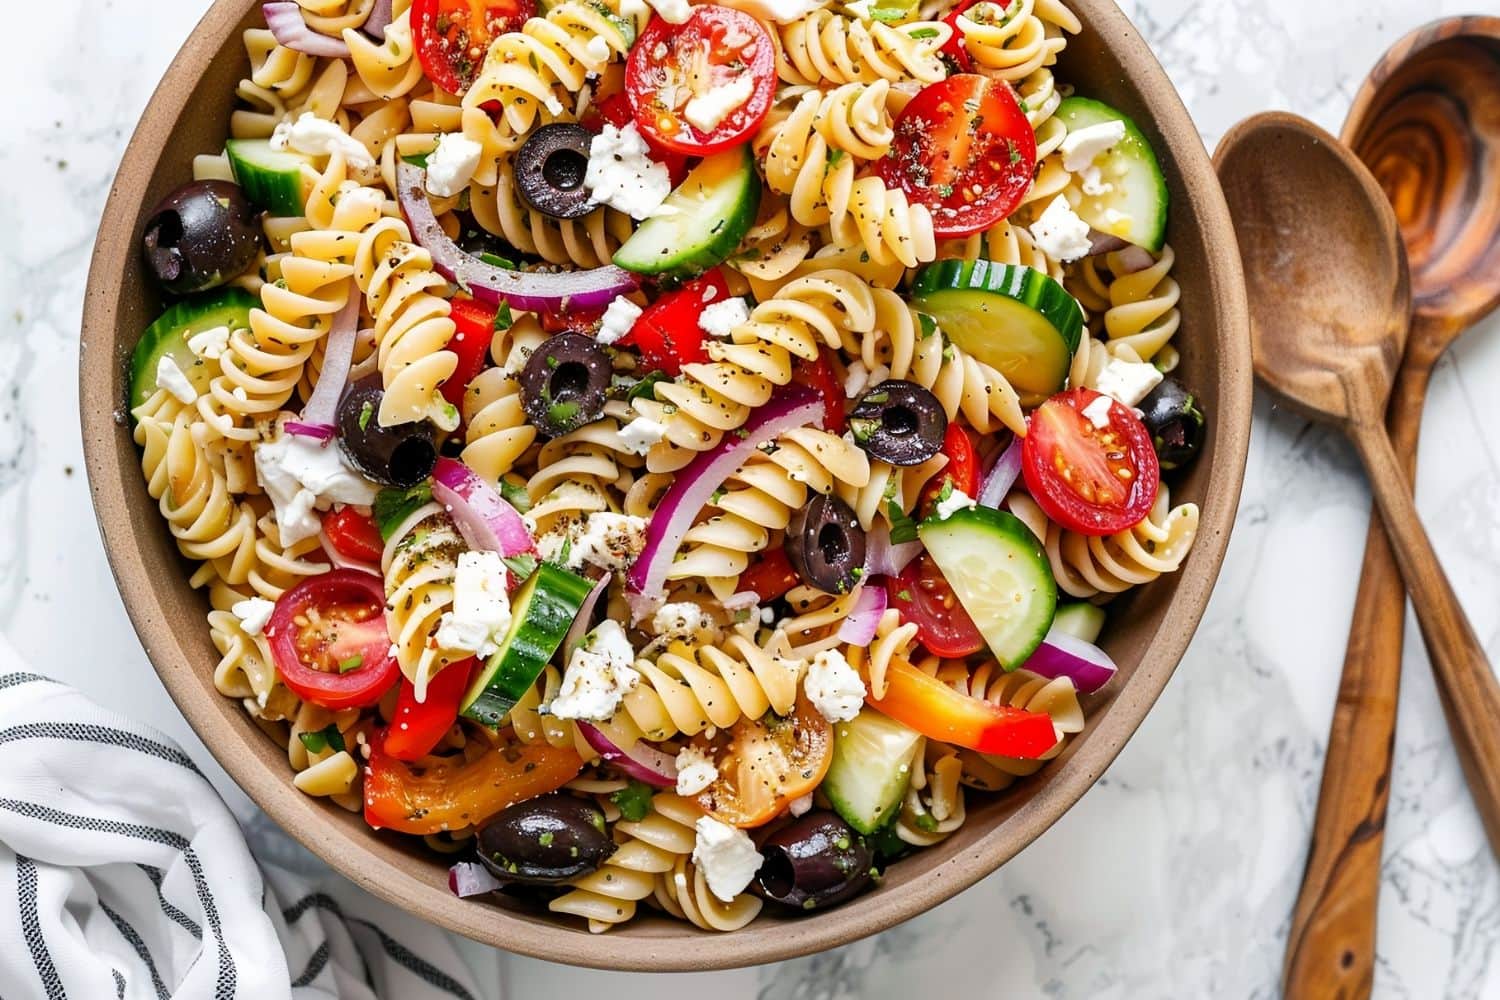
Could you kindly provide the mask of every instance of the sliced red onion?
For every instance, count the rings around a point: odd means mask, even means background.
[[[919,539],[901,543],[891,542],[890,525],[880,520],[866,536],[866,552],[865,571],[870,574],[898,575],[922,552],[923,546]]]
[[[1131,245],[1126,240],[1114,235],[1091,229],[1089,235],[1091,243],[1087,256],[1096,256],[1121,250]]]
[[[1140,247],[1132,245],[1128,245],[1117,254],[1116,261],[1120,268],[1119,275],[1133,274],[1156,265],[1156,260],[1150,252]]]
[[[755,591],[740,591],[731,595],[720,602],[721,606],[727,611],[737,611],[758,606],[760,602],[760,596]]]
[[[346,303],[335,316],[329,333],[318,381],[301,415],[301,423],[334,427],[337,417],[337,407],[346,387],[352,362],[362,297],[351,279]]]
[[[354,569],[378,577],[383,577],[382,570],[378,565],[351,558],[341,553],[324,530],[320,530],[319,535],[324,553],[335,567],[342,569]]]
[[[638,741],[626,750],[622,750],[598,728],[586,722],[578,721],[577,727],[588,743],[604,760],[614,765],[628,776],[659,788],[672,788],[676,786],[678,770],[673,756],[644,741]]]
[[[526,272],[494,267],[463,251],[440,227],[425,190],[426,170],[404,161],[397,168],[399,204],[417,243],[429,251],[437,271],[488,305],[505,300],[515,308],[527,311],[582,311],[603,309],[619,296],[635,290],[640,283],[636,275],[612,265],[586,270],[555,273]]]
[[[287,421],[282,424],[285,431],[289,435],[313,438],[325,442],[331,441],[337,435],[337,428],[334,424],[312,423],[297,421]]]
[[[450,868],[448,878],[449,890],[462,899],[491,892],[501,888],[502,884],[484,865],[477,862],[458,862]]]
[[[664,598],[663,586],[670,566],[689,527],[725,480],[744,464],[754,450],[793,429],[821,421],[822,400],[813,390],[794,384],[778,388],[766,404],[757,408],[741,430],[726,434],[715,447],[701,453],[674,477],[673,483],[659,501],[648,526],[645,547],[627,575],[634,621],[639,621],[651,614]]]
[[[361,29],[366,34],[379,41],[385,41],[387,28],[393,19],[393,0],[377,0]]]
[[[313,31],[306,22],[299,4],[291,0],[277,0],[262,4],[262,12],[268,27],[279,44],[295,51],[314,56],[330,58],[348,58],[351,53],[346,43],[341,40]]]
[[[871,576],[865,583],[837,634],[839,641],[861,647],[868,646],[875,638],[879,620],[887,608],[887,595],[883,577]]]
[[[1117,673],[1117,666],[1103,650],[1059,629],[1052,628],[1041,645],[1024,664],[1022,668],[1047,678],[1069,677],[1080,693],[1091,693],[1103,687]]]
[[[598,602],[606,591],[612,579],[612,574],[606,574],[596,584],[582,604],[564,639],[562,646],[564,665],[571,657],[573,651],[590,630],[593,614]]]
[[[979,495],[975,498],[981,506],[999,509],[1020,475],[1024,439],[1015,437],[994,463],[981,484]]]
[[[534,542],[522,516],[476,473],[461,462],[447,457],[440,457],[433,470],[433,498],[447,509],[465,540],[473,549],[498,552],[501,556],[510,556],[534,551]]]

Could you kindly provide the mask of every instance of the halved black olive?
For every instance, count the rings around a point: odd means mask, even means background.
[[[1142,419],[1152,438],[1162,471],[1169,472],[1188,467],[1197,457],[1204,441],[1206,420],[1194,394],[1190,392],[1175,378],[1167,377],[1141,403]]]
[[[520,376],[523,409],[532,424],[549,436],[561,436],[598,419],[602,414],[612,377],[612,364],[602,347],[590,337],[566,331],[551,338],[534,350]]]
[[[255,261],[261,245],[256,213],[240,187],[232,182],[212,180],[190,183],[174,191],[157,206],[146,223],[143,238],[143,251],[152,275],[163,288],[177,294],[188,294],[220,286],[240,275]]]
[[[886,380],[862,395],[849,418],[849,426],[855,441],[872,457],[897,466],[914,466],[926,461],[941,451],[948,423],[946,414],[941,404],[931,392],[918,384],[902,380]]]
[[[759,847],[764,860],[752,884],[753,891],[764,898],[804,911],[830,907],[845,902],[872,884],[875,855],[867,841],[834,813],[816,809],[774,833]]]
[[[616,846],[607,833],[604,814],[593,803],[562,793],[553,793],[516,804],[503,811],[478,832],[476,847],[481,861],[501,881],[538,885],[556,884],[593,872],[614,853]]]
[[[818,494],[794,514],[787,528],[784,547],[792,567],[804,582],[827,593],[847,593],[858,581],[863,572],[866,547],[865,533],[851,507],[839,497]]]
[[[584,183],[592,134],[578,124],[559,123],[541,126],[526,139],[517,152],[515,162],[517,191],[526,204],[539,212],[557,219],[573,219],[588,214],[596,207]]]
[[[352,464],[370,479],[388,486],[406,488],[424,481],[432,472],[438,454],[433,426],[425,421],[406,423],[384,428],[379,424],[378,415],[384,393],[381,376],[377,374],[362,379],[346,389],[338,407],[336,420],[340,445]]]

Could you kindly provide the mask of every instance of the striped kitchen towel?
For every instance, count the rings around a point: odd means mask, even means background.
[[[481,991],[446,934],[374,899],[345,880],[331,874],[322,885],[269,865],[258,867],[231,812],[188,756],[164,736],[103,709],[75,690],[33,673],[16,672],[16,655],[0,636],[0,996],[7,1000],[277,1000],[499,1000],[498,983]]]

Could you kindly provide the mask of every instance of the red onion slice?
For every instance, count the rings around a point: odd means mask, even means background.
[[[366,34],[378,41],[385,41],[387,28],[393,20],[393,0],[377,0],[361,29]]]
[[[301,422],[309,424],[335,426],[338,404],[346,387],[352,362],[359,316],[363,297],[352,279],[348,283],[349,293],[344,307],[335,315],[325,348],[324,357],[317,384],[301,414]]]
[[[1024,439],[1016,437],[1000,455],[983,480],[977,501],[982,506],[998,509],[1018,479],[1021,469],[1022,452]]]
[[[492,305],[504,300],[517,309],[536,312],[582,311],[602,309],[619,296],[635,290],[640,283],[636,275],[612,265],[587,270],[556,273],[534,273],[494,267],[464,252],[440,227],[425,190],[426,170],[404,161],[397,168],[398,200],[416,242],[431,253],[436,270],[471,293],[476,299]]]
[[[1089,235],[1091,243],[1087,256],[1096,256],[1121,250],[1131,245],[1126,240],[1114,235],[1091,229]]]
[[[285,432],[293,436],[309,437],[326,443],[334,438],[338,432],[336,426],[330,423],[310,423],[299,421],[287,421],[282,425]]]
[[[867,534],[865,571],[870,574],[897,576],[919,555],[923,548],[920,540],[898,543],[891,542],[890,525],[881,520]]]
[[[294,0],[278,0],[262,4],[262,12],[268,27],[279,44],[295,51],[314,56],[330,58],[348,58],[351,52],[345,42],[313,31],[306,22],[300,7]]]
[[[873,575],[865,583],[837,634],[839,641],[857,646],[866,647],[874,640],[879,620],[887,608],[888,600],[883,578]]]
[[[502,883],[479,862],[458,862],[449,869],[448,882],[450,891],[461,899],[492,892],[502,887]]]
[[[1128,245],[1117,254],[1116,262],[1120,266],[1119,276],[1136,273],[1156,265],[1156,259],[1150,252],[1140,247],[1132,245]]]
[[[565,637],[562,645],[563,663],[568,663],[573,651],[590,630],[590,625],[596,605],[606,591],[612,579],[612,574],[605,574],[596,584],[584,601]]]
[[[534,541],[521,515],[478,475],[461,462],[442,456],[437,461],[433,473],[433,498],[447,509],[465,540],[474,550],[499,552],[503,557],[534,551]]]
[[[328,536],[325,530],[320,530],[319,535],[324,553],[334,566],[341,569],[353,569],[377,577],[383,577],[382,570],[378,565],[351,558],[341,553]]]
[[[1047,678],[1067,677],[1072,680],[1078,691],[1086,694],[1099,690],[1115,676],[1118,667],[1102,649],[1054,627],[1046,637],[1043,643],[1023,665],[1023,669]]]
[[[626,750],[622,750],[597,727],[579,720],[577,727],[588,743],[604,760],[614,765],[628,776],[660,788],[672,788],[676,786],[678,772],[674,756],[670,755],[643,741],[638,741]]]

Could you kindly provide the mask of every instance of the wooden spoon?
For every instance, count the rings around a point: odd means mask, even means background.
[[[1410,262],[1416,313],[1387,415],[1388,433],[1409,479],[1414,477],[1420,421],[1432,368],[1452,340],[1500,304],[1500,18],[1466,17],[1440,21],[1408,35],[1387,53],[1364,84],[1344,127],[1344,139],[1370,168],[1394,206]],[[1332,721],[1312,845],[1289,936],[1283,982],[1287,998],[1366,997],[1373,987],[1379,883],[1400,675],[1406,592],[1380,520],[1372,518],[1338,699]],[[1438,673],[1439,690],[1449,704],[1444,674]]]

